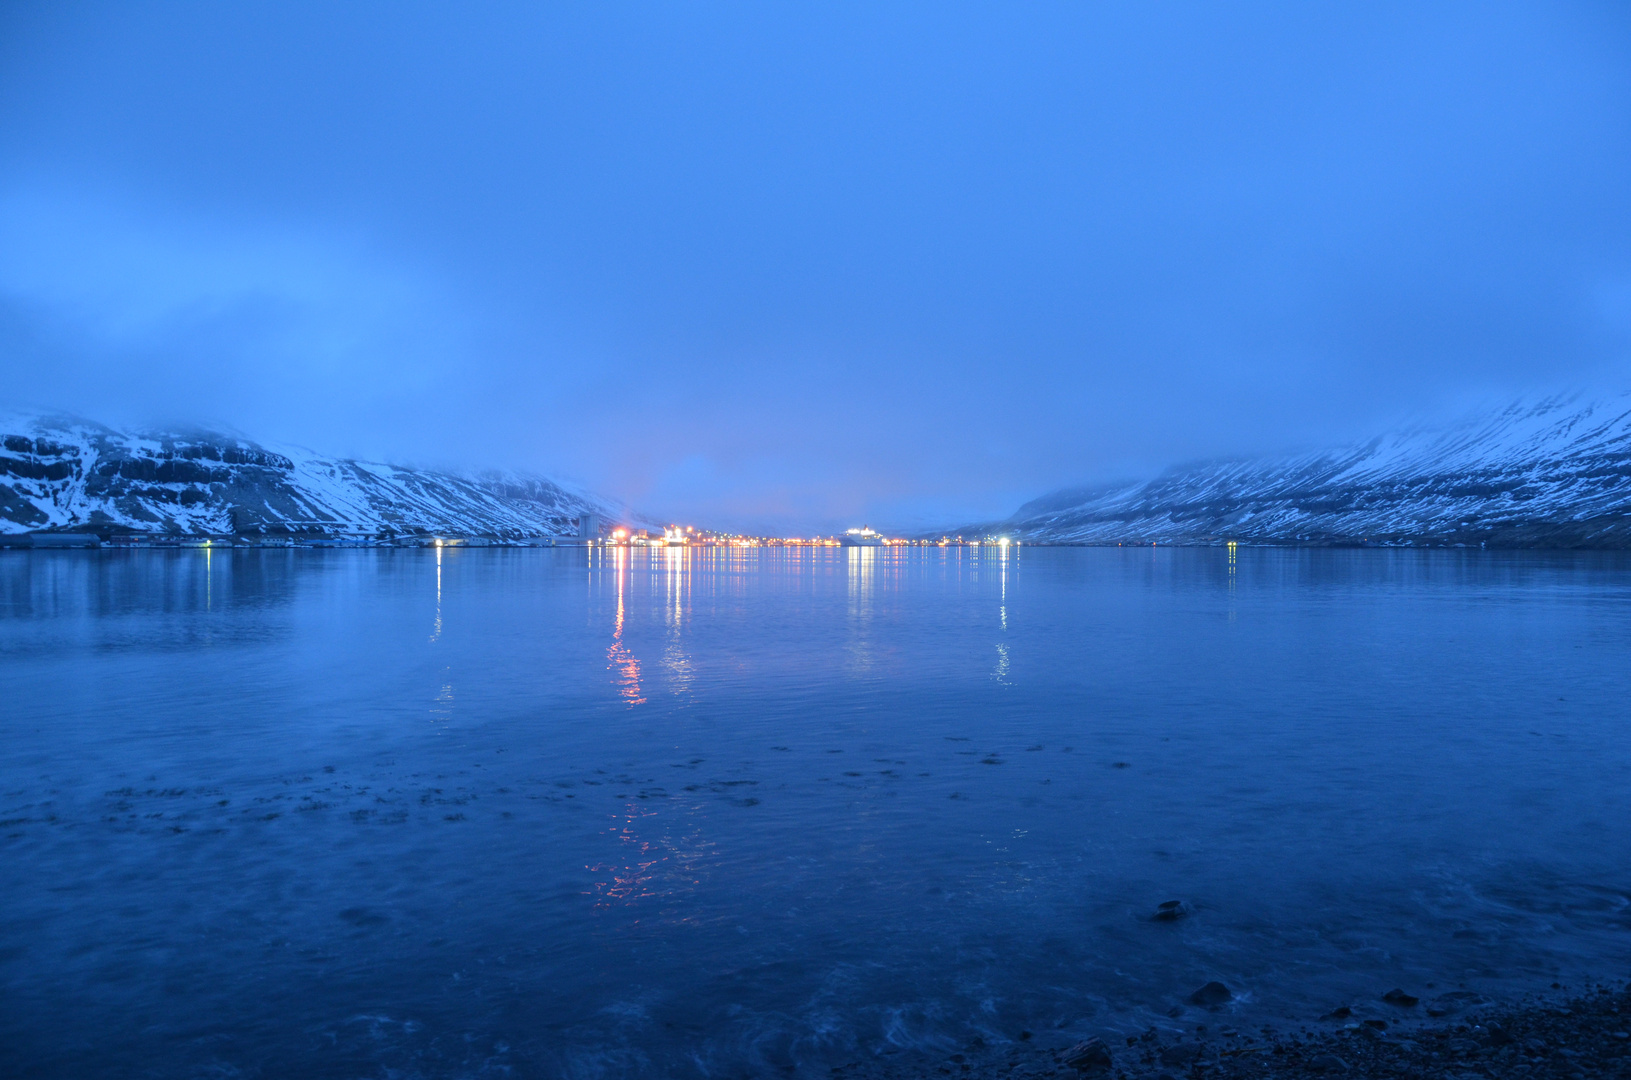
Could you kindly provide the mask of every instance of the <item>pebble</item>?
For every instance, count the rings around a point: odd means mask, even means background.
[[[1169,922],[1174,922],[1188,917],[1191,912],[1189,907],[1182,900],[1169,900],[1159,904],[1152,918],[1154,921]]]
[[[1080,1071],[1105,1070],[1111,1068],[1112,1060],[1108,1047],[1101,1039],[1094,1037],[1074,1045],[1061,1055],[1062,1062]]]
[[[1185,1066],[1196,1060],[1202,1052],[1202,1046],[1197,1043],[1187,1043],[1181,1042],[1160,1048],[1158,1056],[1162,1064],[1174,1066]]]
[[[1414,1007],[1420,1000],[1415,996],[1406,993],[1401,989],[1395,988],[1382,995],[1382,1001],[1401,1007]]]
[[[1349,1064],[1343,1059],[1333,1054],[1324,1054],[1313,1058],[1308,1063],[1309,1069],[1316,1072],[1327,1073],[1342,1073],[1350,1070]]]
[[[1484,1003],[1484,999],[1479,994],[1463,991],[1458,991],[1438,995],[1426,1009],[1428,1016],[1438,1018],[1455,1014],[1469,1007]]]

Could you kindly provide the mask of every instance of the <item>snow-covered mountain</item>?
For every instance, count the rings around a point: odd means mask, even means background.
[[[964,532],[999,532],[1043,543],[1208,542],[1485,544],[1504,546],[1631,546],[1631,394],[1607,398],[1565,395],[1528,401],[1452,424],[1404,430],[1340,449],[1285,458],[1214,462],[1176,468],[1146,482],[1056,492],[1024,505],[1009,521],[968,527]]]
[[[618,512],[594,497],[534,476],[511,473],[458,474],[321,456],[294,447],[268,448],[233,434],[216,431],[121,431],[63,414],[0,413],[0,533],[51,530],[219,535],[372,536],[440,534],[518,538],[575,532],[574,521],[586,511],[615,522]]]

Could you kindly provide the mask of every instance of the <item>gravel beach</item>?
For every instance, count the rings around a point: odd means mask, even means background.
[[[1384,1020],[1376,1009],[1344,1006],[1304,1023],[1250,1030],[1232,1025],[1224,1008],[1177,1029],[1103,1037],[1023,1032],[1002,1047],[978,1043],[937,1061],[879,1061],[841,1066],[832,1071],[846,1080],[964,1077],[974,1080],[1216,1080],[1321,1077],[1469,1080],[1631,1078],[1631,984],[1617,989],[1602,985],[1587,992],[1501,1004],[1483,1002],[1470,994],[1445,994],[1429,1001],[1393,990],[1374,1003],[1397,1014]],[[1195,993],[1201,998],[1217,997],[1221,984],[1210,984]]]

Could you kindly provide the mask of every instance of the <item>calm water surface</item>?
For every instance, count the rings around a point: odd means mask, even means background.
[[[1308,1020],[1341,1003],[1381,1016],[1381,992],[1512,994],[1631,970],[1631,560],[1620,556],[1356,551],[1105,549],[614,552],[610,551],[0,552],[0,1072],[8,1076],[823,1076],[832,1065],[1014,1039],[1023,1028],[1107,1033],[1184,1023]],[[1240,995],[1221,1016],[1176,1007],[1212,978]],[[1180,897],[1196,912],[1176,925],[1150,921],[1156,903]]]

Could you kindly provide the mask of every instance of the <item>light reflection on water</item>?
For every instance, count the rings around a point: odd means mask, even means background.
[[[641,692],[639,661],[628,648],[623,639],[626,619],[625,593],[628,587],[630,552],[625,548],[617,548],[612,554],[616,594],[616,612],[613,626],[612,643],[607,652],[607,668],[616,672],[615,683],[620,694],[630,707],[647,703]]]
[[[435,562],[435,615],[429,640],[433,643],[440,638],[442,630],[442,556],[443,548],[440,543],[434,546]]]
[[[1087,1035],[1165,1024],[1190,989],[1218,977],[1241,993],[1230,1020],[1312,1016],[1400,984],[1426,997],[1459,986],[1495,995],[1624,968],[1631,955],[1631,737],[1631,563],[1621,556],[1156,549],[447,550],[4,553],[0,561],[0,736],[0,890],[0,1072],[99,1076],[250,1072],[291,1075],[676,1075],[825,1069],[892,1050],[945,1049],[1058,1024]],[[1149,922],[1155,903],[1187,899],[1197,914],[1176,926]]]
[[[667,632],[663,653],[663,664],[668,674],[671,692],[682,695],[689,689],[692,675],[690,661],[684,647],[683,636],[691,602],[691,577],[692,551],[686,548],[670,547],[663,550],[663,583],[666,588],[668,602],[664,612]]]

